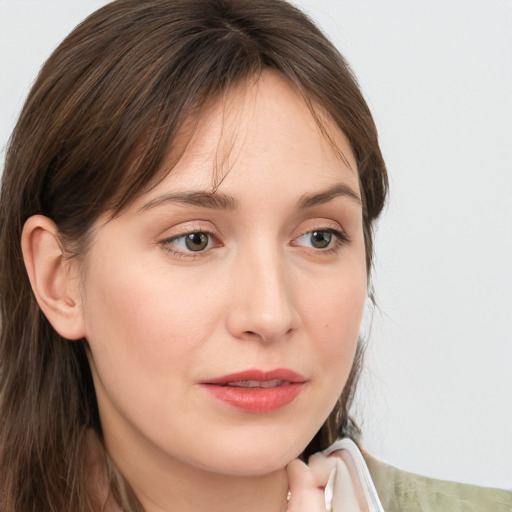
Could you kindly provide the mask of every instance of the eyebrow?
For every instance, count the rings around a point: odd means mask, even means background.
[[[211,192],[203,191],[170,193],[159,196],[149,201],[142,206],[140,211],[146,211],[168,202],[219,210],[235,210],[239,202],[232,196],[215,191]],[[297,202],[297,208],[301,210],[306,209],[322,204],[326,203],[337,197],[347,197],[361,206],[361,200],[358,194],[353,191],[350,187],[344,184],[339,184],[320,192],[312,194],[304,194]]]
[[[232,210],[236,209],[238,203],[236,199],[231,196],[218,192],[196,191],[191,192],[185,192],[164,194],[153,199],[144,204],[141,208],[142,212],[169,202],[212,209],[223,210]]]
[[[297,204],[298,209],[307,209],[322,204],[326,203],[337,197],[347,197],[360,205],[362,204],[361,199],[357,193],[353,191],[350,187],[344,184],[338,184],[321,192],[312,194],[304,194],[299,200]]]

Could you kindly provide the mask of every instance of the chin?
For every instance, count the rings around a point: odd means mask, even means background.
[[[212,452],[203,460],[209,460],[210,469],[218,473],[243,476],[255,476],[269,474],[283,469],[290,462],[299,456],[308,444],[310,437],[299,439],[293,435],[270,439],[271,435],[264,438],[262,433],[262,437],[251,439],[233,439],[228,446],[222,444],[216,445],[211,444]],[[215,462],[211,466],[211,461]]]
[[[243,457],[239,457],[228,460],[223,460],[221,465],[210,468],[215,473],[233,476],[250,477],[268,475],[283,470],[291,460],[297,457],[286,457],[274,456],[260,457],[256,459],[250,454],[244,453]]]

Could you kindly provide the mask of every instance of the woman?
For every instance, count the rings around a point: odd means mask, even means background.
[[[374,492],[364,468],[357,470],[359,452],[344,444],[338,457],[315,456],[308,467],[298,460],[325,449],[341,436],[357,437],[357,428],[348,414],[362,357],[358,331],[367,291],[372,258],[372,225],[383,207],[388,180],[371,115],[345,62],[306,17],[286,3],[275,1],[120,0],[105,7],[78,26],[47,61],[30,94],[8,149],[1,197],[1,289],[2,305],[0,462],[1,510],[259,510],[296,512],[323,508],[323,488],[336,466],[334,504],[362,488]]]

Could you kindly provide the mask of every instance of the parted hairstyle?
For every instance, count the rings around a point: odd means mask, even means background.
[[[268,69],[280,72],[301,94],[326,138],[325,113],[347,137],[356,159],[362,199],[367,271],[370,276],[373,255],[372,228],[384,205],[387,189],[387,176],[372,115],[345,60],[309,18],[298,9],[281,0],[117,0],[100,9],[76,27],[47,60],[31,90],[8,145],[0,199],[0,289],[1,313],[0,367],[0,512],[98,511],[102,507],[87,484],[88,435],[94,431],[101,442],[101,427],[87,355],[87,340],[71,341],[58,336],[37,305],[23,262],[20,241],[24,223],[31,215],[42,214],[55,221],[63,248],[71,258],[86,254],[91,227],[106,211],[114,216],[166,176],[162,165],[185,121],[200,119],[201,111],[216,99]],[[303,457],[326,447],[339,435],[357,435],[358,429],[348,413],[361,365],[362,347],[361,341],[349,378],[333,412],[305,450]],[[143,510],[131,490],[104,452],[111,493],[125,511]]]

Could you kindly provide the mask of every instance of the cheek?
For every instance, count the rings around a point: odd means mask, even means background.
[[[309,312],[304,317],[306,328],[314,342],[316,362],[324,379],[326,395],[337,398],[343,389],[354,359],[366,297],[366,288],[367,284],[365,267],[359,263],[344,270],[339,271],[337,279],[324,280],[324,288],[308,294],[304,311]]]
[[[168,268],[161,265],[143,264],[120,258],[119,264],[111,265],[106,262],[93,268],[87,283],[85,302],[87,336],[97,371],[109,392],[116,393],[123,387],[137,387],[136,392],[142,394],[160,385],[162,392],[168,391],[169,385],[180,386],[186,376],[203,356],[202,347],[215,325],[215,312],[211,308],[212,300],[203,294],[199,294],[176,276],[170,276]]]

